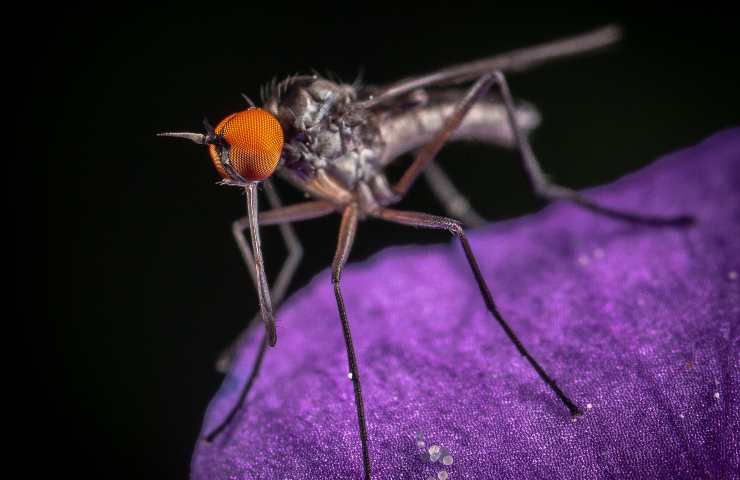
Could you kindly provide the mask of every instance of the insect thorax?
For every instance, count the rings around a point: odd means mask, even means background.
[[[285,144],[278,174],[298,187],[314,195],[315,191],[310,188],[320,176],[328,177],[349,194],[354,195],[368,189],[377,197],[376,189],[384,190],[385,179],[380,161],[385,147],[375,118],[364,111],[355,107],[357,94],[353,86],[334,82],[314,76],[299,76],[286,79],[272,87],[265,102],[265,108],[275,113],[282,125],[285,133]]]

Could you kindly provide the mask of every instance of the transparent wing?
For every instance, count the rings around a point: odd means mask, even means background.
[[[466,63],[456,65],[420,76],[407,78],[382,87],[366,100],[360,102],[360,106],[366,108],[372,108],[396,97],[410,92],[417,89],[433,86],[445,86],[459,84],[475,80],[485,73],[497,70],[512,72],[526,70],[552,60],[573,56],[609,46],[619,41],[621,37],[621,29],[615,25],[609,25],[590,32],[530,47],[519,49],[506,53]]]

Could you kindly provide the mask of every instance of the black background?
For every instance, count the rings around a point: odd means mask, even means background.
[[[24,191],[12,204],[20,224],[16,231],[17,302],[32,335],[51,339],[30,351],[45,362],[27,376],[48,386],[35,416],[53,420],[25,426],[31,440],[24,449],[53,453],[51,462],[33,468],[72,472],[75,477],[184,478],[205,407],[222,378],[212,369],[216,355],[253,315],[256,299],[230,233],[230,222],[245,213],[241,193],[213,185],[218,179],[204,149],[188,143],[154,137],[155,131],[198,130],[204,115],[214,122],[243,106],[240,91],[258,99],[260,85],[273,78],[311,69],[328,70],[351,82],[362,67],[368,83],[382,83],[448,65],[618,22],[625,28],[625,41],[609,52],[545,66],[509,79],[513,94],[536,103],[545,118],[532,143],[546,170],[564,184],[578,188],[608,182],[668,152],[689,145],[718,130],[738,124],[736,33],[732,14],[679,11],[585,11],[574,7],[539,11],[505,9],[491,4],[457,10],[425,8],[409,15],[382,17],[360,8],[303,6],[300,10],[278,3],[234,11],[218,5],[183,5],[170,9],[122,7],[114,11],[71,9],[57,12],[36,35],[42,46],[28,47],[27,66],[15,72],[32,91],[23,109],[20,156],[12,163],[10,184]],[[529,194],[526,178],[515,154],[487,147],[456,145],[445,150],[440,160],[486,218],[501,219],[535,211],[544,205]],[[338,217],[297,225],[307,253],[294,287],[300,286],[328,265],[333,253]],[[361,225],[352,259],[362,259],[389,244],[447,241],[444,235],[370,223]],[[268,271],[276,272],[284,249],[274,229],[263,230]],[[47,303],[29,280],[28,259],[46,259]],[[442,212],[421,181],[403,207]],[[42,216],[31,216],[29,195],[42,202],[46,193]],[[300,198],[285,185],[278,185],[286,203]],[[30,317],[37,308],[48,324]]]

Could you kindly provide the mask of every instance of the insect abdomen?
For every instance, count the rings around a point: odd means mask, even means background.
[[[452,95],[448,91],[424,104],[406,111],[390,114],[379,123],[381,134],[386,144],[386,150],[381,164],[386,165],[404,153],[415,150],[430,142],[435,134],[441,129],[445,120],[450,116],[458,100],[464,97],[464,92]],[[504,104],[492,97],[480,101],[473,106],[463,122],[451,137],[452,140],[471,140],[509,147],[514,145],[513,135],[508,125]],[[539,126],[541,116],[533,105],[521,102],[516,108],[517,122],[526,133]]]

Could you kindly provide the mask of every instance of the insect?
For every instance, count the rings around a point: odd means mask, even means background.
[[[531,355],[498,310],[467,239],[462,225],[480,223],[480,218],[433,160],[446,142],[468,139],[517,148],[535,193],[547,200],[567,200],[594,212],[620,220],[651,225],[686,225],[692,221],[689,216],[661,217],[621,211],[591,201],[575,191],[547,180],[528,141],[528,133],[537,126],[539,117],[533,106],[513,100],[504,72],[524,70],[553,59],[571,56],[611,45],[620,38],[620,30],[613,25],[584,34],[456,66],[381,87],[343,84],[314,75],[292,76],[263,90],[263,107],[258,107],[246,96],[248,107],[226,117],[214,127],[204,120],[205,133],[169,132],[160,136],[183,138],[207,147],[212,161],[224,184],[245,189],[247,216],[233,223],[233,233],[258,292],[259,314],[266,329],[249,377],[236,404],[218,426],[205,436],[210,442],[226,429],[242,406],[260,370],[265,351],[277,342],[273,306],[281,301],[302,251],[290,224],[339,212],[341,221],[331,277],[353,385],[365,479],[370,480],[372,471],[361,382],[346,306],[343,301],[341,283],[342,270],[350,254],[358,222],[370,217],[420,228],[448,230],[459,241],[487,309],[517,349],[571,415],[579,415],[580,409]],[[267,283],[260,242],[259,225],[279,225],[290,253],[272,288]],[[392,208],[423,173],[451,216],[447,217]],[[309,196],[309,201],[282,207],[269,181],[274,174]],[[396,182],[389,181],[384,169],[402,154],[415,151],[413,161]],[[263,183],[272,208],[263,212],[258,211],[258,187]],[[223,357],[222,368],[229,364],[230,354]]]

